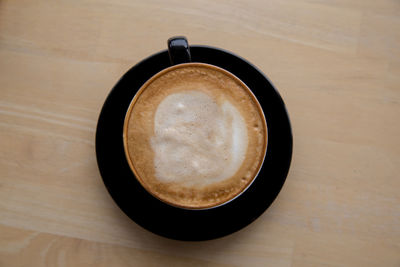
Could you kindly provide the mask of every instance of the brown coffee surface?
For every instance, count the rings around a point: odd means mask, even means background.
[[[171,67],[158,73],[143,85],[134,98],[126,115],[124,127],[124,147],[129,164],[136,177],[148,192],[163,201],[179,207],[198,209],[216,206],[231,200],[249,186],[260,169],[265,155],[267,142],[267,127],[260,105],[252,93],[238,78],[226,71],[214,66],[200,63],[188,63]]]

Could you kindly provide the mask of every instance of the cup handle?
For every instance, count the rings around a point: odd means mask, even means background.
[[[176,36],[178,37],[173,37],[168,39],[168,51],[171,64],[174,65],[178,64],[191,62],[191,58],[190,49],[187,39],[183,36]]]

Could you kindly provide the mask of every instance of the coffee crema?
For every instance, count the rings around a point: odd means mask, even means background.
[[[141,87],[131,103],[125,118],[123,138],[125,151],[130,167],[138,180],[147,191],[162,201],[175,206],[190,209],[202,209],[218,206],[234,198],[246,189],[257,175],[264,159],[267,143],[267,128],[264,116],[259,103],[247,86],[232,74],[218,67],[202,63],[187,63],[170,67],[156,74]]]

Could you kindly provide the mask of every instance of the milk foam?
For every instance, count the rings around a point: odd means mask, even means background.
[[[245,120],[239,111],[227,100],[217,103],[212,97],[200,91],[192,90],[171,94],[164,98],[158,106],[154,117],[154,135],[151,139],[151,146],[154,152],[155,177],[162,182],[176,182],[186,186],[206,186],[232,177],[239,169],[244,161],[248,145],[248,135]]]

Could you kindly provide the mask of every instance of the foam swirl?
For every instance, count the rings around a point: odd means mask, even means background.
[[[151,145],[155,154],[154,165],[156,172],[156,178],[162,182],[177,182],[186,186],[204,186],[227,179],[235,175],[242,163],[246,154],[248,143],[247,127],[244,119],[240,113],[229,101],[225,100],[219,105],[216,100],[201,91],[192,90],[168,95],[158,106],[155,114],[154,127],[155,134],[151,139]]]

